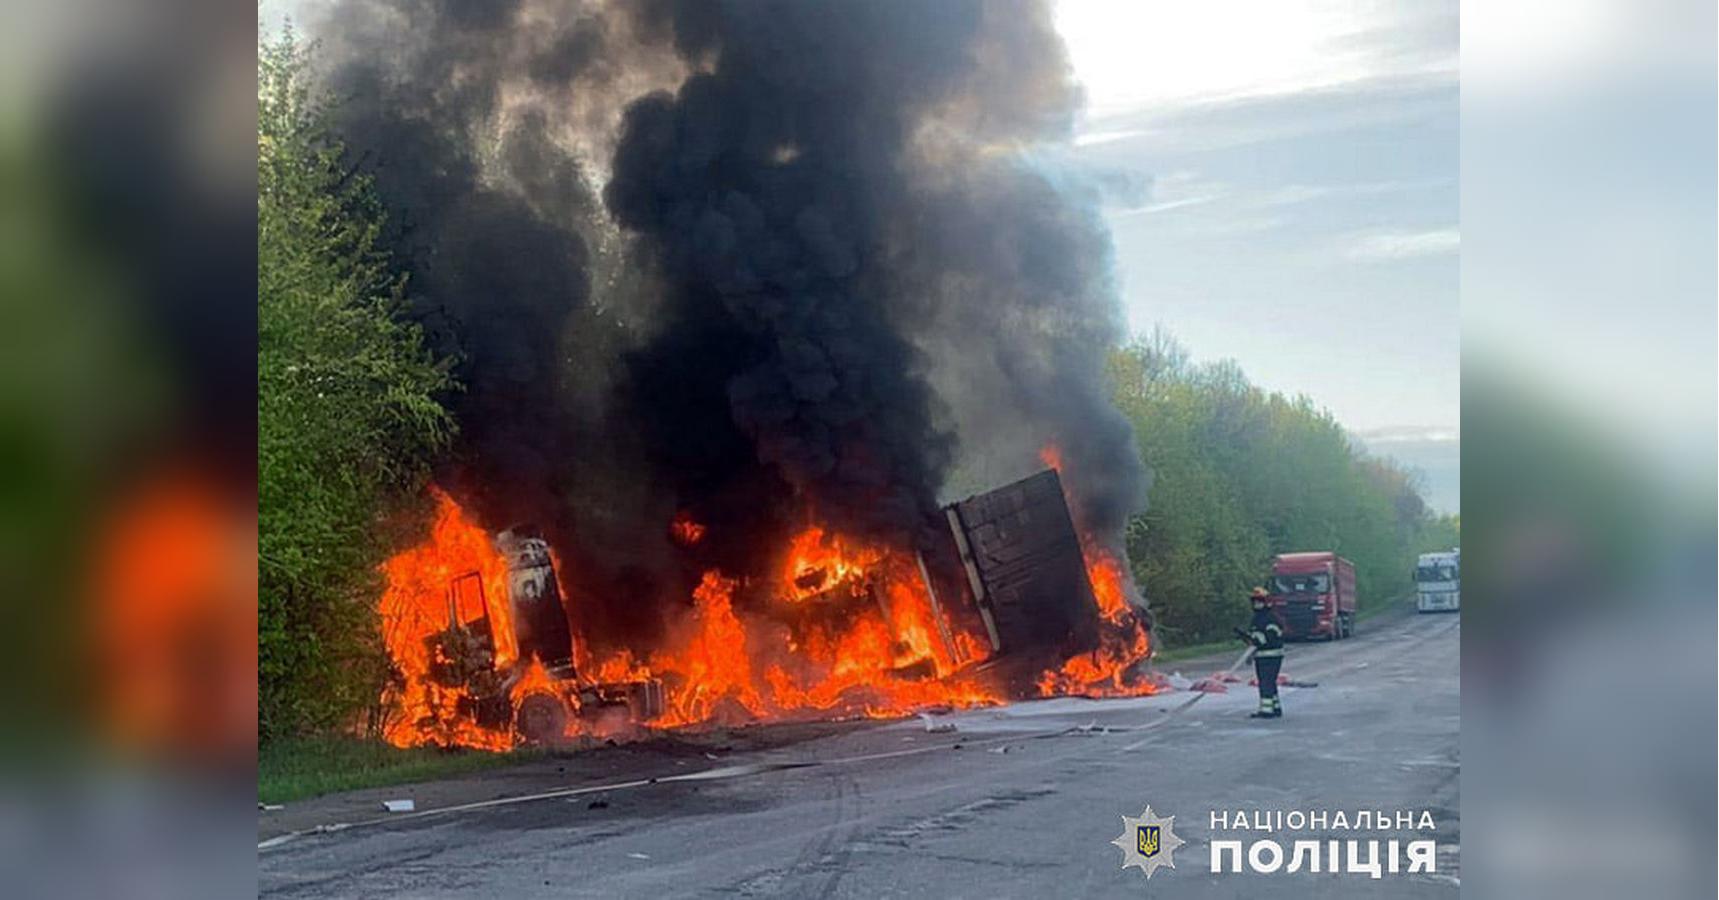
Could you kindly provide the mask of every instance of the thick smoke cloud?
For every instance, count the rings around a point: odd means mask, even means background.
[[[982,473],[980,485],[1018,476],[1022,460],[1037,460],[1042,449],[1055,447],[1079,522],[1090,535],[1116,540],[1129,515],[1143,508],[1148,479],[1133,439],[1132,426],[1112,405],[1104,369],[1106,353],[1124,339],[1111,275],[1109,237],[1096,211],[1099,200],[1084,183],[1061,183],[1021,157],[968,159],[942,184],[927,184],[914,193],[917,206],[901,219],[912,224],[895,242],[893,268],[920,286],[901,315],[938,363],[934,383],[951,405],[968,466]]]
[[[608,6],[565,0],[472,4],[443,0],[347,0],[316,26],[339,107],[338,130],[394,217],[391,232],[419,315],[460,359],[460,446],[441,479],[497,528],[528,520],[544,528],[586,592],[580,612],[635,637],[660,629],[663,606],[703,566],[757,574],[788,531],[816,521],[853,535],[910,543],[936,525],[939,496],[956,472],[981,471],[999,481],[1031,473],[1044,446],[1057,445],[1081,525],[1108,541],[1144,499],[1145,477],[1126,422],[1109,406],[1102,363],[1121,335],[1105,236],[1093,199],[1064,186],[1030,154],[1035,144],[1064,139],[1079,99],[1045,7],[969,0],[826,3],[653,2]],[[711,527],[692,561],[670,551],[665,525],[682,509]]]
[[[662,263],[669,300],[664,311],[664,341],[644,347],[628,360],[637,377],[655,382],[662,367],[679,368],[687,357],[715,384],[709,429],[737,431],[752,445],[756,459],[811,502],[819,519],[844,532],[900,541],[936,515],[936,491],[949,464],[951,438],[934,427],[924,362],[891,316],[889,275],[882,250],[904,202],[903,155],[917,119],[962,72],[962,52],[976,31],[976,10],[951,4],[883,3],[824,5],[790,3],[682,7],[671,16],[677,47],[689,58],[715,57],[713,69],[693,76],[674,93],[646,97],[629,108],[605,197],[610,211]],[[670,470],[698,463],[670,455]],[[661,424],[671,432],[681,424],[672,418]]]
[[[335,126],[358,170],[372,178],[389,217],[388,237],[398,262],[410,273],[409,296],[439,349],[456,355],[463,391],[450,399],[460,426],[458,445],[436,478],[495,530],[526,524],[542,530],[595,598],[625,598],[582,606],[596,631],[648,638],[659,624],[648,602],[663,586],[638,569],[638,559],[663,556],[662,524],[673,511],[672,498],[658,497],[651,473],[627,464],[638,455],[626,427],[611,428],[604,401],[617,351],[631,339],[617,310],[632,293],[609,249],[615,233],[594,188],[593,161],[607,158],[622,107],[637,95],[681,78],[679,59],[665,43],[632,33],[633,19],[588,4],[530,0],[474,4],[437,0],[348,0],[313,25],[325,66],[325,86],[337,102]]]
[[[578,161],[550,137],[545,119],[534,112],[510,118],[501,115],[511,74],[507,51],[520,3],[402,3],[344,4],[321,30],[327,50],[337,59],[329,84],[338,101],[336,126],[361,170],[373,178],[389,215],[391,241],[399,262],[410,271],[409,289],[421,317],[442,349],[460,355],[459,374],[467,389],[453,400],[462,432],[459,457],[448,480],[493,520],[550,518],[558,484],[557,461],[575,450],[575,429],[562,413],[560,333],[590,301],[589,241],[573,224],[589,216],[595,205],[579,174]]]

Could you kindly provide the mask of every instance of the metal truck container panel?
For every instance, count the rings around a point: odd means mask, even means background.
[[[1098,643],[1097,605],[1088,579],[1081,547],[1057,473],[1050,469],[1016,482],[954,503],[945,508],[960,555],[969,576],[969,585],[996,652],[1005,653],[1039,650],[1069,653],[1090,650]]]

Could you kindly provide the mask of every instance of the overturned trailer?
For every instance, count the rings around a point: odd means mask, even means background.
[[[914,573],[932,607],[936,636],[958,672],[990,671],[1007,696],[1036,696],[1039,675],[1067,658],[1097,649],[1101,640],[1098,606],[1087,570],[1085,556],[1056,471],[1046,470],[1000,488],[950,503],[919,541],[913,555]],[[796,587],[813,589],[817,602],[791,605],[792,615],[808,617],[836,615],[875,603],[891,622],[886,591],[867,578],[824,582],[822,570],[812,569]],[[934,677],[938,674],[930,659],[925,658],[890,673],[903,678]],[[979,638],[977,642],[956,640],[961,635]]]
[[[1004,686],[1021,688],[1010,693],[1023,697],[1046,665],[1098,648],[1100,637],[1098,606],[1086,567],[1085,555],[1056,471],[1048,469],[1011,484],[948,504],[915,553],[916,573],[933,608],[937,633],[948,655],[959,666],[1001,670]],[[820,602],[796,607],[830,612],[875,602],[888,615],[887,602],[875,584],[865,581],[815,584]],[[979,636],[984,646],[964,648],[953,636],[960,631]],[[815,569],[805,577],[820,578]]]

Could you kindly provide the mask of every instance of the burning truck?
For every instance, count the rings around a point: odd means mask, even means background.
[[[437,492],[438,515],[428,541],[389,560],[380,612],[392,673],[381,700],[383,737],[396,745],[436,744],[487,749],[713,722],[735,723],[792,718],[898,715],[933,706],[970,706],[1054,694],[1139,694],[1152,690],[1140,668],[1150,649],[1147,612],[1131,601],[1120,562],[1078,534],[1055,468],[946,506],[933,538],[912,550],[866,546],[810,526],[794,537],[774,575],[743,581],[713,570],[703,574],[682,627],[669,643],[648,653],[594,649],[549,543],[521,527],[491,535],[445,494]],[[704,526],[679,516],[670,526],[679,543],[697,543]]]

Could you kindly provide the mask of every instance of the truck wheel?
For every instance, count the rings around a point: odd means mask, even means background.
[[[515,717],[515,726],[520,735],[528,742],[537,744],[550,743],[561,739],[565,734],[569,713],[566,704],[561,698],[546,692],[537,692],[528,695],[520,704]]]

